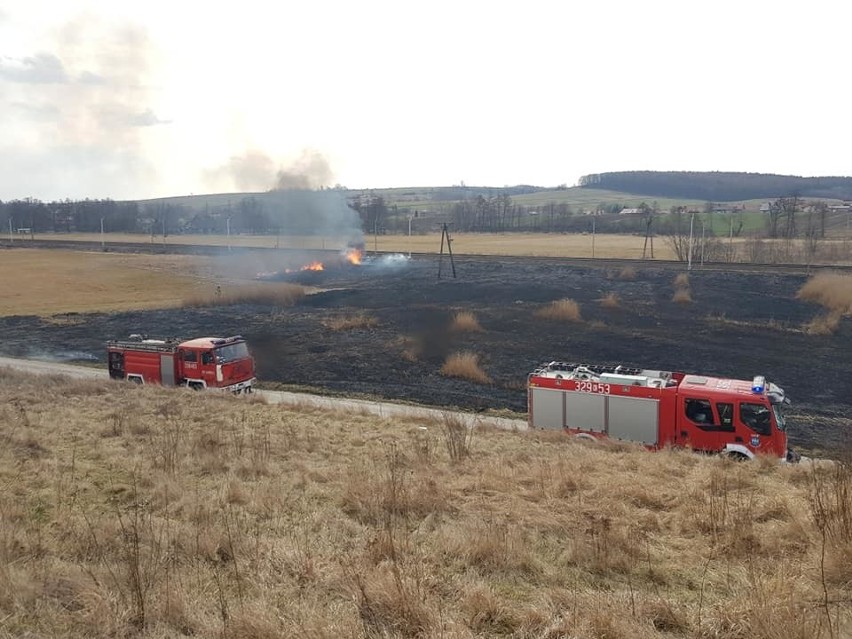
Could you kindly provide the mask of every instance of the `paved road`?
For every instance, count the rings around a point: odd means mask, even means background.
[[[433,408],[367,400],[339,398],[300,393],[280,391],[258,391],[258,395],[270,403],[307,406],[345,412],[373,414],[383,418],[406,417],[421,417],[433,420],[441,420],[447,413],[461,419],[469,425],[482,424],[508,430],[527,430],[527,422],[522,420],[480,415],[471,413],[453,412]],[[0,366],[34,374],[59,375],[82,379],[100,379],[108,381],[107,370],[56,362],[0,357]]]

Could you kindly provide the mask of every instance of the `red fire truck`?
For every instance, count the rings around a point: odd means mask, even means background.
[[[533,371],[528,377],[528,411],[530,427],[562,430],[583,438],[610,438],[638,442],[651,449],[673,446],[685,447],[701,451],[724,453],[736,458],[750,459],[759,453],[776,456],[789,461],[796,461],[799,457],[788,448],[782,407],[790,403],[781,388],[759,376],[749,381],[617,366],[599,366],[550,362]]]
[[[176,339],[149,339],[146,335],[131,335],[129,339],[109,341],[107,345],[109,373],[112,379],[122,379],[142,384],[161,384],[165,386],[186,386],[193,389],[214,388],[235,392],[250,392],[256,380],[254,362],[243,336],[234,336],[225,338],[207,337],[183,341]]]

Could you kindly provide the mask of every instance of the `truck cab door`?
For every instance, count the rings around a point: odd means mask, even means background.
[[[738,431],[742,431],[745,439],[744,445],[754,452],[768,452],[772,443],[772,413],[770,408],[762,403],[741,401],[738,406],[737,417],[738,423]]]
[[[215,387],[219,385],[217,382],[216,367],[214,355],[212,351],[205,351],[201,353],[201,377],[209,387]]]
[[[111,379],[124,379],[125,375],[124,357],[124,353],[119,351],[110,351],[108,356],[109,364],[109,374]]]
[[[707,398],[695,397],[684,397],[680,403],[678,419],[678,444],[687,445],[697,450],[714,451],[721,450],[724,446],[723,442],[727,437],[726,427],[721,423],[719,413],[718,406],[714,407],[713,402]]]

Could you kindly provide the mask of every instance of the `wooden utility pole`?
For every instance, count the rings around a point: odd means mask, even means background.
[[[646,252],[650,244],[650,258],[654,260],[653,232],[652,234],[653,212],[650,212],[646,219],[646,226],[645,239],[643,247],[643,259],[646,259]]]
[[[452,274],[453,278],[456,278],[456,272],[454,263],[454,259],[451,246],[452,240],[449,234],[448,228],[448,224],[444,223],[442,226],[441,251],[440,250],[439,265],[438,278],[440,278],[442,273],[442,267],[444,251],[444,241],[446,237],[446,243],[452,269]]]

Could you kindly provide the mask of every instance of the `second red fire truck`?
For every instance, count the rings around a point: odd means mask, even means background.
[[[750,381],[618,366],[599,366],[551,362],[541,366],[528,376],[528,413],[530,427],[549,429],[563,429],[572,434],[588,438],[609,438],[638,442],[652,449],[674,446],[691,448],[699,451],[724,453],[736,458],[751,459],[757,454],[764,454],[795,462],[799,456],[788,449],[783,408],[789,402],[781,388],[759,376]]]
[[[107,345],[109,373],[111,378],[146,384],[152,383],[167,386],[186,386],[193,389],[214,388],[237,393],[250,392],[256,381],[254,361],[243,336],[234,336],[225,338],[207,337],[183,341],[176,339],[150,339],[142,335],[131,335],[129,339],[109,341]]]

